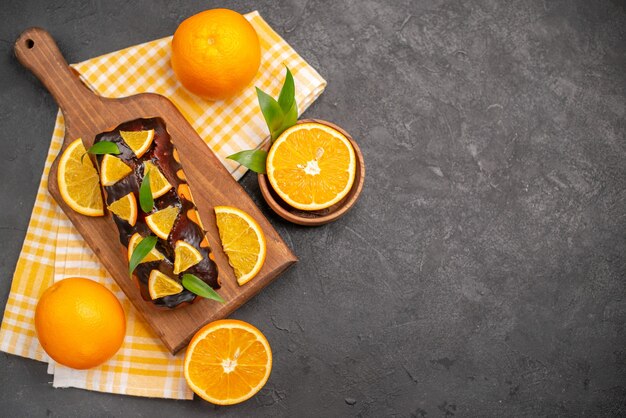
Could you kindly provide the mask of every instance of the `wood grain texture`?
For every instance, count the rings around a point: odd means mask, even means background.
[[[15,42],[15,53],[19,61],[36,75],[50,92],[60,106],[65,119],[66,128],[63,149],[76,138],[82,138],[86,148],[91,146],[97,134],[113,129],[121,123],[139,118],[161,117],[180,155],[182,163],[219,269],[222,288],[218,291],[227,303],[222,304],[197,297],[195,304],[172,310],[163,310],[142,299],[129,275],[125,249],[119,241],[118,231],[110,215],[93,218],[76,213],[63,202],[58,189],[57,176],[58,155],[51,168],[48,183],[50,193],[139,312],[173,354],[184,348],[195,332],[204,324],[227,316],[268,285],[282,272],[298,260],[240,185],[236,182],[173,104],[163,96],[147,93],[119,99],[108,99],[97,95],[83,85],[67,64],[51,36],[42,28],[29,28]],[[221,248],[213,208],[218,205],[232,205],[244,210],[257,220],[266,234],[267,244],[267,255],[265,263],[258,276],[242,287],[238,286],[233,272]]]

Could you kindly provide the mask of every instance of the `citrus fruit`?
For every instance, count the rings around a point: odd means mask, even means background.
[[[174,206],[170,206],[145,217],[146,225],[160,238],[167,239],[177,217],[179,213],[179,209]]]
[[[203,259],[202,255],[196,248],[184,241],[180,240],[176,242],[174,251],[175,253],[174,268],[173,273],[178,274],[199,263]]]
[[[232,266],[239,285],[243,285],[253,278],[260,270],[265,260],[266,254],[266,242],[264,234],[259,224],[247,213],[237,208],[226,206],[217,206],[214,208],[216,215],[216,220],[220,238],[223,249],[227,256],[230,264]]]
[[[128,260],[130,261],[133,252],[138,244],[142,241],[144,237],[142,237],[138,232],[132,235],[129,241],[128,248]],[[163,260],[165,258],[163,254],[161,254],[155,247],[142,259],[141,263]]]
[[[170,190],[172,186],[165,177],[156,165],[146,160],[144,169],[146,173],[150,172],[150,186],[152,194],[155,199],[162,196]]]
[[[97,282],[83,278],[67,278],[54,284],[45,291],[40,298],[35,311],[35,326],[38,338],[43,348],[50,357],[60,364],[77,369],[85,369],[94,367],[106,361],[117,352],[123,341],[125,335],[126,323],[124,311],[120,303],[113,293]]]
[[[162,297],[177,294],[183,291],[183,286],[179,283],[169,277],[158,270],[152,270],[149,277],[148,285],[150,297],[154,300]]]
[[[245,322],[231,319],[216,321],[208,324],[198,331],[192,339],[187,349],[184,361],[184,376],[189,386],[198,396],[212,403],[222,405],[230,405],[242,402],[250,398],[260,390],[266,383],[270,374],[272,366],[272,353],[268,342],[264,335],[255,327]]]
[[[188,184],[186,183],[180,183],[177,188],[177,192],[179,196],[180,197],[192,202],[194,201],[192,195],[191,196],[191,191]]]
[[[181,23],[175,32],[172,41],[171,65],[176,76],[183,86],[192,93],[210,100],[220,100],[233,96],[249,84],[257,73],[260,63],[261,55],[259,39],[253,26],[239,13],[226,9],[215,9],[202,12],[190,17]]]
[[[187,211],[187,215],[188,219],[197,225],[204,231],[205,231],[205,229],[199,216],[199,215],[198,211],[194,208],[192,208]]]
[[[355,152],[348,139],[340,132],[326,125],[315,123],[301,123],[293,126],[283,132],[271,147],[267,157],[266,169],[268,178],[272,187],[281,198],[292,207],[303,210],[318,210],[327,208],[338,202],[346,196],[354,183],[356,167]]]
[[[60,194],[65,203],[75,211],[84,215],[91,216],[100,216],[104,215],[104,207],[99,184],[98,174],[89,157],[85,155],[87,151],[85,149],[81,139],[79,138],[68,145],[62,154],[57,169],[57,180]]]
[[[149,148],[153,141],[155,132],[153,128],[149,130],[133,131],[120,131],[120,134],[125,142],[129,147],[135,154],[137,158],[142,157]]]
[[[120,199],[108,205],[108,209],[116,215],[122,219],[129,223],[130,226],[134,226],[136,222],[138,212],[136,199],[133,192],[126,195]]]
[[[132,172],[132,169],[120,159],[110,154],[105,154],[100,163],[100,181],[103,186],[109,186],[113,185],[127,176]]]

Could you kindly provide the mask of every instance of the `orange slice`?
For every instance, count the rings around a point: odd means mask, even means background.
[[[170,206],[145,217],[146,225],[160,238],[167,239],[177,217],[179,213],[179,209],[174,206]]]
[[[267,175],[272,187],[281,198],[292,207],[303,210],[318,210],[327,208],[338,202],[346,196],[354,183],[356,167],[356,159],[354,150],[348,139],[339,131],[320,123],[303,123],[295,125],[283,132],[272,146],[268,154],[266,163]]]
[[[100,180],[102,185],[107,186],[113,185],[127,176],[132,172],[132,169],[120,159],[110,154],[105,154],[100,163]]]
[[[108,205],[108,209],[116,215],[122,219],[129,223],[130,226],[134,226],[136,222],[137,218],[138,209],[137,208],[137,202],[133,192],[126,195],[120,199]]]
[[[198,331],[191,341],[187,349],[184,362],[184,376],[189,386],[198,396],[211,403],[222,405],[230,405],[242,402],[252,397],[264,386],[268,379],[272,368],[272,355],[270,346],[264,335],[255,327],[245,322],[231,319],[225,319],[210,323]]]
[[[247,213],[237,208],[226,206],[216,206],[215,209],[217,225],[222,246],[233,269],[239,285],[243,285],[253,278],[260,270],[266,258],[266,242],[264,234],[259,224]]]
[[[183,291],[183,287],[182,285],[158,270],[152,270],[149,277],[148,286],[151,299],[157,299],[166,296],[177,294]]]
[[[134,153],[139,158],[145,154],[145,153],[150,147],[153,141],[155,132],[153,128],[149,130],[135,131],[120,131],[120,134],[125,142]]]
[[[157,198],[162,196],[170,190],[172,186],[168,181],[156,165],[146,160],[144,169],[145,173],[150,173],[150,187],[152,192],[153,198]]]
[[[57,169],[57,180],[60,194],[65,203],[75,211],[84,215],[91,216],[104,216],[104,207],[99,184],[99,179],[98,174],[89,157],[85,155],[87,152],[80,138],[68,145],[61,156]]]
[[[133,252],[138,244],[142,241],[144,237],[142,237],[138,232],[132,235],[129,241],[128,248],[128,260],[130,261]],[[164,255],[159,252],[156,248],[153,248],[144,258],[141,262],[142,263],[150,262],[155,261],[159,261],[165,259]]]
[[[175,243],[175,249],[174,251],[175,255],[174,268],[173,273],[178,274],[182,272],[199,263],[203,259],[202,255],[199,250],[194,247],[186,242],[181,240],[180,240]]]

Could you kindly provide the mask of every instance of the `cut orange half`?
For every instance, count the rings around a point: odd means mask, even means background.
[[[155,132],[153,128],[149,130],[135,131],[120,131],[120,135],[125,142],[138,158],[142,157],[145,153],[150,147],[153,141]]]
[[[191,267],[199,263],[203,259],[202,255],[199,250],[194,247],[190,244],[184,241],[180,240],[175,243],[175,253],[174,268],[173,273],[178,274],[185,271]]]
[[[184,362],[184,376],[189,386],[198,396],[211,403],[222,405],[230,405],[242,402],[252,397],[264,386],[268,379],[272,368],[272,355],[270,346],[264,335],[255,327],[243,321],[228,319],[211,322],[198,331],[192,339],[187,349]]]
[[[152,194],[155,199],[162,196],[170,190],[172,186],[165,177],[156,165],[149,161],[146,161],[144,171],[146,173],[150,172],[150,186]]]
[[[160,238],[167,239],[179,213],[179,209],[174,206],[170,206],[145,217],[146,225]]]
[[[183,291],[183,286],[179,283],[158,270],[152,270],[149,277],[148,286],[151,299],[156,299],[167,296],[177,294]]]
[[[223,249],[227,256],[230,264],[232,266],[239,285],[243,285],[253,278],[260,270],[266,258],[266,242],[264,234],[260,226],[249,214],[235,207],[223,206],[217,206],[214,208],[216,215],[216,220],[220,238]]]
[[[348,139],[340,131],[319,123],[301,123],[293,126],[283,132],[271,147],[267,157],[266,168],[268,178],[272,187],[281,198],[292,207],[303,210],[318,210],[327,208],[338,202],[346,196],[354,183],[356,168],[356,159],[354,150]]]
[[[132,172],[132,169],[120,159],[107,153],[102,159],[100,165],[100,179],[103,186],[110,186],[115,184],[127,176]]]
[[[144,238],[138,232],[132,235],[129,241],[128,248],[128,260],[130,261],[132,255],[136,247]],[[163,260],[165,258],[163,254],[161,254],[155,247],[142,259],[141,263]]]
[[[81,139],[79,138],[68,145],[61,156],[57,169],[57,180],[60,194],[64,202],[75,211],[84,215],[91,216],[104,216],[104,207],[100,187],[99,176],[91,161],[83,144]]]
[[[133,192],[126,195],[120,199],[108,205],[108,209],[120,218],[128,222],[130,226],[134,226],[136,222],[138,213],[137,206],[137,202]]]

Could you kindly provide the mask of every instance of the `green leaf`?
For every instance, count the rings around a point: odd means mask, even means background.
[[[277,101],[257,87],[256,89],[258,100],[262,113],[269,129],[272,140],[274,140],[279,136],[275,134],[281,128],[284,116],[281,108]]]
[[[297,105],[294,99],[291,108],[286,111],[284,117],[280,132],[278,136],[287,129],[297,123],[298,115]]]
[[[139,199],[141,208],[144,213],[148,213],[152,211],[154,203],[152,192],[150,186],[150,179],[149,181],[150,172],[146,172],[142,181],[139,191]],[[145,171],[145,165],[144,168]]]
[[[87,150],[88,153],[93,154],[120,154],[121,152],[119,149],[117,144],[109,141],[102,141],[94,144]]]
[[[182,280],[182,284],[184,288],[197,295],[205,298],[215,300],[221,303],[225,302],[223,298],[212,288],[206,283],[196,276],[192,274],[184,274]]]
[[[231,155],[227,157],[227,158],[235,161],[257,173],[262,173],[263,175],[266,171],[266,164],[267,152],[259,149],[260,150],[248,150],[239,152]]]
[[[272,142],[276,140],[286,129],[296,124],[298,116],[298,111],[295,96],[295,84],[291,71],[286,66],[286,76],[277,101],[267,94],[262,91],[258,88],[256,88],[259,104],[270,132]]]
[[[150,236],[141,240],[134,250],[129,261],[129,275],[131,275],[135,269],[148,254],[155,246],[157,242],[157,236]]]
[[[293,76],[288,67],[286,67],[286,73],[285,80],[278,98],[278,102],[281,108],[285,114],[291,109],[295,102],[295,85],[294,81]]]

